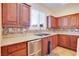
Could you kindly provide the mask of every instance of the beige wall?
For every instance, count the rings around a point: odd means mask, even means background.
[[[39,3],[29,3],[29,6],[30,4],[32,8],[35,8],[41,11],[46,13],[48,15],[52,15],[52,10],[51,10],[45,6]]]

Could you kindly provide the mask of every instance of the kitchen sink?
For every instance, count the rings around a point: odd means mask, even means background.
[[[34,35],[39,36],[44,36],[49,35],[51,34],[43,33],[38,33]]]

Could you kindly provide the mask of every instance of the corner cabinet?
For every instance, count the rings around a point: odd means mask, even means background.
[[[59,35],[58,46],[59,46],[70,49],[76,51],[77,49],[77,37],[72,35]]]
[[[58,23],[58,19],[56,17],[52,16],[47,16],[47,28],[51,29],[49,28],[55,28],[55,29],[59,28]]]
[[[30,14],[30,6],[26,4],[22,3],[24,4],[14,3],[2,3],[2,23],[3,27],[7,28],[8,27],[13,27],[11,28],[16,27],[14,28],[19,27],[28,27],[29,26]]]

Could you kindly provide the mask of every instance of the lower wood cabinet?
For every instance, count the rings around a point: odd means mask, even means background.
[[[2,46],[1,49],[1,55],[4,56],[42,56],[40,55],[44,56],[45,54],[45,57],[48,53],[48,42],[50,39],[50,45],[51,51],[58,46],[59,46],[70,49],[76,51],[77,49],[77,36],[71,35],[65,35],[61,34],[63,35],[58,34],[60,35],[55,35],[46,37],[39,39],[31,41],[19,43],[11,45],[6,46]]]
[[[59,35],[58,45],[62,47],[63,47],[76,51],[77,49],[77,37],[72,35]]]
[[[69,41],[70,45],[70,49],[77,51],[77,37],[75,36],[70,36],[70,43]]]
[[[26,56],[26,48],[19,50],[8,55],[9,56]]]
[[[58,45],[62,47],[69,48],[69,43],[70,45],[69,41],[70,43],[69,39],[70,41],[69,36],[65,35],[59,35],[59,44]]]
[[[28,55],[28,47],[27,42],[22,42],[24,43],[19,43],[7,46],[1,47],[1,55],[4,56],[23,56]]]
[[[44,37],[46,38],[43,38],[41,44],[42,44],[41,47],[41,54],[42,56],[47,55],[48,51],[48,37]]]
[[[53,35],[55,36],[50,36],[50,42],[51,50],[57,47],[58,45],[58,35]]]

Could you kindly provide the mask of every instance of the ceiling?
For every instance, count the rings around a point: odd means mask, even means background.
[[[65,9],[68,8],[79,7],[79,3],[40,3],[43,5],[49,8],[50,9],[54,10],[55,9],[60,9],[58,10],[65,8]]]
[[[46,9],[49,14],[49,15],[58,16],[56,17],[61,16],[72,14],[75,13],[79,13],[79,3],[32,3],[31,6],[36,7],[41,10],[44,9],[42,10],[46,11]],[[41,7],[43,8],[40,8]]]

